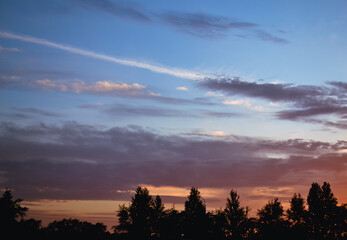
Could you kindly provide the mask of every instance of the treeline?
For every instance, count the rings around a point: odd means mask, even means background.
[[[254,240],[285,239],[311,240],[330,239],[347,239],[347,204],[339,205],[328,183],[324,182],[322,186],[317,183],[312,183],[306,202],[300,194],[294,194],[290,201],[290,206],[288,210],[284,210],[281,202],[276,198],[268,202],[262,209],[258,210],[256,218],[249,217],[249,208],[240,206],[240,197],[235,190],[231,190],[226,202],[225,208],[207,212],[205,202],[197,188],[192,188],[186,201],[184,211],[179,211],[173,208],[166,210],[160,196],[152,197],[146,188],[138,187],[129,205],[121,205],[117,211],[118,225],[113,227],[113,233],[106,232],[106,226],[101,223],[93,224],[75,219],[66,219],[52,222],[46,227],[41,227],[41,222],[33,219],[26,220],[20,219],[28,209],[20,206],[21,199],[13,200],[10,190],[5,192],[0,200],[0,210],[2,233],[10,232],[11,239],[88,239],[153,240],[229,240],[250,239]]]

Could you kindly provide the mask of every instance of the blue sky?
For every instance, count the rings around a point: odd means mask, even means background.
[[[14,1],[4,0],[0,2],[0,98],[1,144],[6,154],[0,159],[0,186],[13,188],[27,200],[57,199],[72,200],[126,200],[130,195],[118,194],[143,184],[157,190],[166,187],[186,189],[193,185],[208,189],[240,188],[245,194],[245,198],[262,200],[264,196],[252,195],[250,189],[265,188],[273,197],[284,188],[288,190],[287,199],[293,189],[302,189],[313,181],[328,180],[346,202],[347,197],[342,190],[346,185],[347,73],[347,15],[347,3],[343,1],[131,1],[106,0]],[[83,192],[98,187],[107,184],[101,198]],[[242,182],[223,171],[230,168],[245,173]],[[121,176],[114,178],[101,171],[107,165]],[[77,184],[67,187],[54,174],[63,176]],[[99,182],[91,185],[85,178],[86,174],[95,175]],[[210,206],[218,207],[223,196],[214,196]],[[161,166],[145,174],[142,170],[145,163],[149,166]],[[181,167],[186,164],[187,177],[179,179]],[[168,203],[177,202],[175,196],[168,196]],[[89,156],[82,153],[86,149],[94,149]],[[214,166],[213,174],[206,171],[213,162]],[[208,176],[210,183],[200,180],[202,176]],[[74,195],[75,187],[82,191],[79,196]],[[33,179],[27,183],[31,172],[35,173]],[[260,175],[256,175],[257,169],[263,169]],[[72,171],[64,173],[63,166]],[[273,174],[274,169],[282,174]],[[226,185],[223,178],[229,181]]]

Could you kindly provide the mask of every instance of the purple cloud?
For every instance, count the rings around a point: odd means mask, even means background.
[[[288,43],[288,40],[275,36],[261,29],[259,25],[251,22],[235,20],[227,17],[211,15],[202,13],[190,13],[174,12],[172,11],[164,13],[149,11],[139,4],[136,4],[131,2],[102,0],[74,0],[79,4],[77,5],[87,9],[101,11],[118,17],[131,19],[137,21],[164,24],[172,27],[184,33],[197,37],[207,39],[215,39],[226,36],[229,30],[239,30],[246,31],[252,37],[254,37],[264,41],[268,41],[276,43]],[[241,34],[235,34],[235,36],[239,36]]]
[[[312,122],[310,118],[321,115],[332,115],[343,118],[347,112],[347,103],[346,84],[341,82],[330,82],[325,86],[304,85],[282,84],[251,82],[242,81],[240,78],[234,78],[207,79],[204,81],[199,83],[200,86],[214,91],[220,91],[229,96],[241,95],[243,96],[268,100],[274,102],[280,102],[289,104],[292,109],[279,111],[275,115],[278,119],[289,120],[299,120],[314,123],[320,123],[332,127],[345,128],[345,123],[343,122],[320,121],[315,118]]]
[[[312,179],[323,174],[336,176],[338,181],[347,181],[342,172],[346,170],[347,156],[344,152],[347,148],[347,143],[342,141],[335,143],[320,142],[295,139],[284,141],[274,141],[238,136],[222,139],[189,136],[161,135],[150,130],[134,126],[123,128],[102,129],[70,122],[60,126],[40,124],[23,127],[8,123],[2,123],[0,129],[0,162],[1,176],[0,187],[12,187],[25,199],[106,199],[129,200],[129,193],[123,192],[141,184],[156,186],[166,186],[187,187],[194,186],[216,188],[274,186],[278,187],[292,185],[309,184]]]

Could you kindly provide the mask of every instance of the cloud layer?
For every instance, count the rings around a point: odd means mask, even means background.
[[[129,190],[133,190],[136,185],[166,186],[185,187],[198,186],[202,188],[272,187],[280,187],[296,185],[307,185],[322,175],[333,183],[346,183],[347,159],[347,142],[343,141],[332,143],[293,139],[282,141],[276,141],[234,136],[223,137],[221,131],[208,134],[193,134],[182,137],[171,135],[161,135],[148,129],[132,126],[125,128],[102,129],[73,122],[69,122],[59,126],[43,124],[20,126],[9,123],[2,123],[0,129],[0,170],[0,187],[14,188],[26,200],[41,199],[78,199],[129,200]]]
[[[120,18],[125,18],[147,23],[155,23],[164,24],[186,34],[205,39],[215,39],[227,36],[229,30],[236,30],[246,32],[242,34],[233,34],[237,36],[241,35],[244,38],[256,38],[264,41],[268,41],[276,43],[288,43],[289,41],[283,38],[273,35],[262,29],[260,25],[255,23],[244,21],[240,21],[227,17],[207,14],[203,13],[181,12],[170,11],[164,12],[156,12],[147,10],[141,5],[130,2],[121,1],[97,0],[75,0],[78,6],[91,10],[95,10],[107,13]]]
[[[276,118],[284,120],[301,120],[313,123],[322,123],[326,125],[345,129],[347,122],[343,119],[347,112],[347,91],[346,84],[342,82],[329,82],[326,86],[303,85],[299,85],[276,83],[264,83],[243,81],[239,78],[225,78],[215,79],[207,78],[197,84],[211,91],[219,91],[224,94],[220,96],[244,96],[271,101],[273,103],[284,103],[289,109],[278,111],[276,114]],[[341,119],[341,121],[335,123],[317,119],[313,119],[313,117],[322,116],[326,115],[333,115]],[[227,101],[226,104],[245,104],[245,100],[232,101]]]

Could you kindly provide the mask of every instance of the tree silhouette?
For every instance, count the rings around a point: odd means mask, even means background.
[[[153,210],[151,222],[152,222],[152,231],[153,229],[152,238],[155,239],[160,239],[161,234],[161,230],[162,220],[164,216],[165,212],[164,211],[165,208],[159,195],[158,197],[158,194],[153,202]]]
[[[292,223],[294,225],[296,225],[304,223],[306,218],[307,212],[305,209],[304,200],[299,192],[299,194],[296,194],[296,192],[290,201],[290,209],[287,210],[287,214],[288,218]]]
[[[118,220],[118,225],[113,227],[113,228],[119,239],[127,239],[128,235],[128,231],[129,231],[131,224],[130,214],[129,207],[125,206],[125,204],[121,205],[120,204],[119,209],[117,214]]]
[[[150,239],[152,231],[152,225],[151,223],[153,211],[153,200],[149,193],[147,188],[138,187],[136,191],[135,195],[132,199],[129,211],[132,225],[131,223],[129,230],[129,235],[130,239]]]
[[[309,207],[309,209],[310,239],[341,239],[344,234],[343,226],[347,219],[343,219],[344,211],[342,206],[340,207],[337,206],[337,200],[334,196],[330,187],[330,184],[326,182],[323,183],[322,188],[317,182],[312,183],[307,200]]]
[[[128,207],[124,205],[119,206],[119,210],[117,215],[119,224],[114,227],[115,232],[120,238],[125,239],[159,239],[160,235],[161,220],[164,214],[164,206],[160,197],[158,195],[154,201],[147,188],[143,188],[139,186],[136,190],[135,195],[132,199],[130,204]]]
[[[259,234],[262,240],[263,239],[285,239],[286,235],[285,236],[286,228],[287,228],[286,224],[282,218],[284,216],[284,212],[282,204],[278,199],[279,198],[275,198],[275,199],[268,202],[262,209],[258,211],[259,221]]]
[[[20,217],[24,217],[28,209],[29,208],[23,207],[19,204],[24,200],[20,199],[13,200],[12,191],[8,189],[7,188],[0,199],[0,222],[1,226],[4,226],[9,227],[17,222],[18,218]]]
[[[289,209],[285,212],[281,202],[276,198],[268,202],[262,209],[258,210],[258,218],[248,218],[248,207],[240,207],[240,197],[235,190],[231,190],[226,202],[225,208],[207,213],[205,202],[197,188],[192,188],[186,202],[184,211],[178,211],[173,208],[166,210],[160,196],[156,196],[153,200],[146,188],[138,187],[128,206],[120,205],[117,215],[118,219],[118,225],[114,227],[114,235],[106,231],[106,226],[101,223],[94,224],[76,219],[65,219],[51,222],[47,227],[42,227],[41,222],[34,219],[24,220],[24,215],[29,210],[21,205],[22,199],[14,199],[10,190],[5,191],[0,200],[1,240],[6,235],[10,239],[28,239],[43,240],[47,239],[56,240],[60,239],[107,240],[111,239],[118,240],[234,240],[242,239],[255,240],[282,239],[319,240],[324,239],[333,240],[347,240],[347,204],[339,205],[328,183],[324,182],[322,186],[317,183],[312,183],[307,199],[308,210],[306,209],[304,200],[300,194],[295,193],[291,199]]]
[[[87,240],[98,239],[102,240],[109,239],[109,235],[106,231],[106,226],[101,223],[94,224],[76,219],[64,219],[59,221],[55,221],[49,224],[45,230],[47,239],[57,240],[64,239],[74,240],[77,239],[83,239]]]
[[[7,188],[0,199],[0,232],[6,236],[10,235],[12,239],[21,239],[26,238],[37,239],[41,239],[42,235],[41,230],[41,222],[33,219],[24,220],[23,218],[28,210],[28,208],[21,206],[22,199],[18,199],[14,200],[12,195],[12,191]]]
[[[208,222],[209,226],[210,234],[209,233],[211,239],[216,239],[223,240],[227,239],[226,232],[226,227],[227,223],[225,211],[221,209],[219,209],[217,210],[212,212],[208,214],[209,221]]]
[[[244,208],[245,207],[240,207],[240,203],[239,199],[240,197],[237,193],[237,191],[231,190],[230,194],[230,198],[227,198],[226,209],[225,207],[226,223],[226,232],[228,239],[239,240],[237,239],[242,239],[246,236],[247,232],[246,224],[248,212],[249,211],[248,207]]]
[[[290,235],[292,238],[296,238],[300,237],[302,239],[307,239],[308,236],[307,231],[307,225],[306,225],[308,214],[307,210],[305,208],[305,202],[300,193],[296,194],[296,192],[290,201],[290,207],[287,211],[287,217],[290,224]]]
[[[185,203],[185,209],[183,213],[184,219],[183,228],[184,238],[193,240],[198,239],[207,239],[208,232],[208,228],[207,224],[208,220],[206,213],[206,206],[204,202],[198,189],[193,187],[190,192],[188,199]]]
[[[182,214],[178,211],[173,208],[172,208],[165,211],[160,221],[160,225],[159,232],[160,234],[159,239],[168,240],[177,240],[181,239],[181,230],[182,224],[181,222],[182,218]]]

